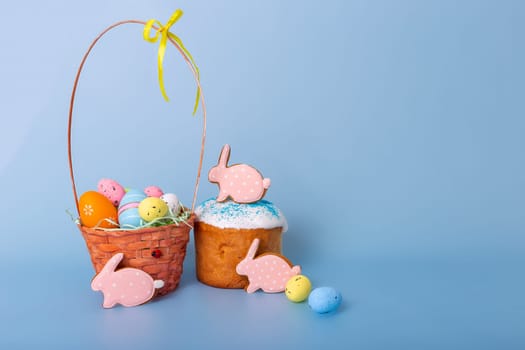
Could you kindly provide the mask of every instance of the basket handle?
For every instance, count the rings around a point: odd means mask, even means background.
[[[74,175],[72,158],[71,143],[71,136],[73,113],[76,92],[81,73],[85,63],[89,55],[96,44],[107,32],[119,26],[126,24],[138,24],[145,25],[148,23],[140,20],[123,20],[115,23],[106,28],[94,39],[85,53],[82,59],[75,78],[70,101],[68,120],[68,128],[67,132],[68,142],[68,162],[70,173],[70,177],[72,184],[72,188],[78,215],[80,215],[80,210]],[[200,155],[192,203],[191,212],[194,212],[200,179],[204,154],[204,150],[206,134],[206,108],[198,73],[186,53],[175,40],[170,37],[167,38],[179,52],[188,65],[194,77],[198,89],[203,118],[203,126],[202,130]],[[151,27],[157,31],[159,29],[155,24]]]

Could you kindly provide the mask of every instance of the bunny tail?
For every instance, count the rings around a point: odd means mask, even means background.
[[[271,184],[271,180],[268,178],[264,178],[263,181],[263,185],[264,189],[268,189],[269,188]]]
[[[163,287],[164,285],[164,281],[162,280],[154,280],[154,285],[155,289],[159,289]]]

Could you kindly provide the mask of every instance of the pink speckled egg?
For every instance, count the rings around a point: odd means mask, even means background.
[[[98,182],[97,189],[99,193],[103,195],[110,200],[115,207],[118,207],[120,202],[126,191],[125,191],[124,187],[120,185],[117,181],[111,179],[103,178]]]
[[[157,186],[149,186],[144,189],[144,193],[149,197],[154,197],[159,198],[164,194],[162,190]]]

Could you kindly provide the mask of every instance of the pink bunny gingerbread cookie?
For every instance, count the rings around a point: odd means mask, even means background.
[[[219,194],[216,201],[220,202],[224,201],[230,196],[236,203],[253,203],[263,198],[266,191],[269,187],[271,183],[270,178],[264,178],[257,169],[245,164],[238,164],[228,167],[228,163],[230,155],[230,146],[226,144],[222,149],[219,159],[218,164],[209,171],[208,177],[210,182],[219,184]]]
[[[123,258],[123,253],[118,253],[108,260],[103,268],[95,277],[92,281],[91,286],[92,290],[97,291],[102,291],[104,297],[103,308],[113,308],[117,303],[127,307],[136,306],[144,303],[148,301],[153,297],[155,290],[164,286],[163,280],[155,280],[148,274],[141,270],[133,268],[124,268],[114,271]]]
[[[284,257],[280,255],[271,253],[265,253],[255,258],[255,255],[259,246],[259,239],[255,238],[252,243],[245,258],[236,266],[236,272],[240,275],[247,275],[250,284],[245,288],[248,293],[252,293],[260,289],[268,293],[276,293],[284,291],[290,278],[301,273],[301,267],[298,265],[294,266]]]

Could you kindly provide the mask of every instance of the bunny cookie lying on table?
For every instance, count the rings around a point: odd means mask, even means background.
[[[136,306],[144,303],[148,301],[153,297],[155,290],[164,286],[163,280],[155,280],[148,274],[141,270],[133,268],[124,268],[114,271],[123,258],[123,253],[117,253],[107,262],[102,270],[96,275],[91,284],[91,288],[95,291],[102,291],[104,297],[103,308],[110,308],[114,306],[118,303],[124,306]]]
[[[247,293],[252,293],[261,288],[264,292],[271,293],[284,292],[286,284],[291,277],[301,273],[301,267],[298,265],[292,267],[290,262],[282,256],[271,253],[265,253],[255,258],[256,252],[259,246],[259,239],[255,238],[252,243],[245,258],[236,266],[236,272],[240,275],[244,275],[248,276],[249,284],[246,289]]]

